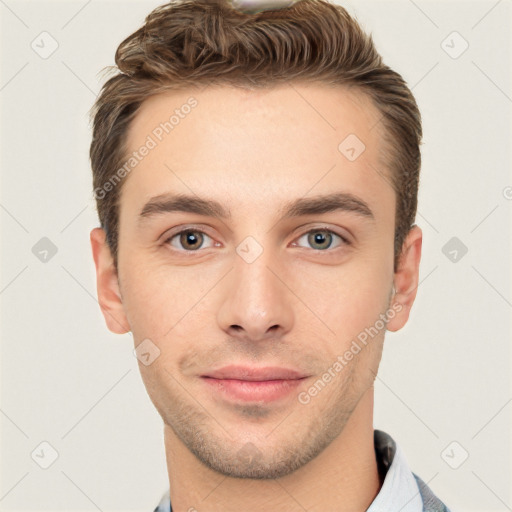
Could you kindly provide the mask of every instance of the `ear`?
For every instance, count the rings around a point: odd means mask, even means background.
[[[106,232],[101,228],[96,228],[91,231],[90,236],[92,251],[96,269],[96,276],[98,300],[100,307],[105,319],[108,329],[114,333],[123,334],[130,331],[130,327],[124,312],[119,285],[117,273],[114,264],[110,249],[106,241]]]
[[[410,311],[415,299],[419,282],[419,268],[421,255],[422,241],[422,230],[417,226],[413,226],[409,232],[403,244],[398,267],[394,275],[394,280],[395,294],[390,303],[402,306],[400,310],[393,318],[388,321],[387,330],[392,331],[397,331],[405,325],[409,317]]]

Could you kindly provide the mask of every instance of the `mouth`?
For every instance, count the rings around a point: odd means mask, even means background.
[[[297,370],[278,367],[254,367],[228,366],[200,376],[206,385],[217,394],[221,394],[224,399],[239,401],[268,402],[282,399],[290,395],[309,376]]]

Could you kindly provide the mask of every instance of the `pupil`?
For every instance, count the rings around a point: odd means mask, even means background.
[[[199,245],[198,244],[199,237],[194,234],[194,232],[188,232],[183,234],[184,241],[184,245],[195,246]]]
[[[328,248],[330,245],[330,243],[325,241],[329,240],[328,239],[328,235],[324,233],[320,232],[317,232],[313,237],[313,242],[316,244],[320,245],[324,245],[324,248]]]

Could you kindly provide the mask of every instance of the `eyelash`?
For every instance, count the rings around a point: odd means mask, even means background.
[[[330,252],[335,250],[339,248],[344,245],[349,247],[351,243],[347,238],[332,230],[331,229],[319,227],[320,228],[314,228],[305,232],[294,240],[299,240],[305,236],[309,235],[310,233],[321,232],[328,234],[333,235],[341,240],[340,244],[336,247],[332,248],[330,247],[326,249],[322,250],[312,249],[311,250],[319,252]],[[200,229],[195,228],[191,227],[187,227],[171,235],[164,240],[164,245],[171,245],[171,241],[182,234],[187,232],[198,233],[205,235],[209,238],[213,240],[207,233]],[[193,254],[199,252],[202,248],[194,250],[177,249],[173,247],[173,251],[189,253]]]

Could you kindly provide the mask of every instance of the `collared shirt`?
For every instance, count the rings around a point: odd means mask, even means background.
[[[413,474],[409,468],[407,461],[399,445],[387,434],[379,430],[374,430],[374,439],[375,451],[380,475],[385,475],[383,484],[378,494],[366,512],[389,512],[393,511],[408,512],[423,512],[423,503],[418,485]]]
[[[379,473],[384,478],[382,487],[366,512],[451,512],[448,508],[437,498],[423,480],[412,472],[401,449],[388,433],[374,429],[374,445]],[[153,512],[172,512],[169,491],[168,489]]]

